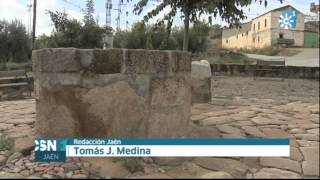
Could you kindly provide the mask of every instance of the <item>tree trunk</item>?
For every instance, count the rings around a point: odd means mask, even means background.
[[[186,9],[184,13],[185,17],[184,22],[184,34],[183,47],[183,51],[188,51],[189,39],[189,20],[190,16],[189,11],[186,7]]]
[[[34,0],[33,7],[33,23],[32,38],[32,48],[34,45],[35,38],[36,32],[36,23],[37,9],[36,11],[37,5],[37,0]]]

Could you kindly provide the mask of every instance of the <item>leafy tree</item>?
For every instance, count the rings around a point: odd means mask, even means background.
[[[114,37],[114,47],[118,48],[141,49],[155,49],[178,50],[182,50],[183,42],[183,38],[184,28],[172,28],[172,32],[168,38],[166,31],[166,25],[146,25],[142,22],[138,22],[133,24],[131,30],[127,31],[117,31]],[[190,42],[189,51],[194,52],[201,52],[207,49],[208,40],[207,40],[210,27],[208,23],[202,22],[197,22],[190,28]],[[162,40],[166,39],[166,41]]]
[[[22,23],[22,22],[18,20],[14,20],[10,22],[9,22],[5,20],[0,20],[0,62],[4,63],[11,62],[24,62],[29,61],[31,54],[31,40],[29,36],[26,31],[25,27]]]
[[[94,7],[94,0],[87,0],[86,3],[86,7],[84,11],[84,22],[86,23],[90,23],[94,22],[94,17],[93,15],[95,10]]]
[[[69,18],[67,13],[65,12],[52,11],[48,11],[49,14],[51,19],[54,24],[55,30],[56,31],[51,34],[51,36],[54,42],[47,45],[53,45],[49,47],[73,47],[80,48],[81,46],[80,39],[80,35],[82,30],[82,26],[80,22],[75,19],[71,19]]]
[[[245,19],[246,17],[242,9],[242,7],[248,6],[253,1],[258,1],[256,0],[164,0],[152,10],[144,16],[144,21],[147,21],[152,18],[158,15],[163,10],[168,7],[170,8],[169,12],[164,15],[158,22],[160,24],[167,23],[167,29],[169,34],[171,29],[171,28],[174,17],[177,15],[177,12],[181,12],[184,23],[184,31],[183,50],[186,51],[188,50],[189,40],[189,27],[190,23],[197,22],[199,17],[202,15],[208,15],[208,20],[211,24],[213,17],[217,17],[218,14],[221,18],[232,26],[233,25],[240,26],[240,20]],[[136,14],[140,14],[150,1],[148,0],[139,0],[139,2],[135,4],[134,11]],[[258,0],[261,4],[263,1],[266,6],[267,4],[267,0]]]
[[[100,48],[104,47],[104,42],[105,36],[113,33],[113,29],[110,27],[100,27],[94,19],[94,0],[87,0],[86,7],[84,11],[84,16],[83,23],[73,18],[70,18],[66,12],[51,11],[47,11],[55,27],[55,31],[48,37],[43,36],[37,39],[36,44],[36,48],[43,47],[43,45],[47,45],[50,47],[64,47],[87,48]],[[105,45],[108,47],[111,45]]]

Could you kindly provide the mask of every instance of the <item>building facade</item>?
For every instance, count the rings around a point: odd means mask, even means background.
[[[292,46],[302,47],[304,44],[304,14],[299,11],[293,7],[289,5],[283,7],[272,10],[262,15],[255,18],[249,22],[242,25],[241,28],[227,28],[223,30],[222,37],[222,47],[229,49],[258,49],[262,48],[269,47],[284,41],[292,42]]]

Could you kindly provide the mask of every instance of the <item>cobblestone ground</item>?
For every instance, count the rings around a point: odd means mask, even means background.
[[[279,157],[260,158],[256,157],[244,158],[197,158],[177,166],[156,166],[151,159],[143,159],[143,170],[132,174],[121,167],[110,165],[109,170],[111,174],[98,175],[92,171],[91,164],[77,159],[69,159],[67,163],[38,163],[32,162],[34,158],[33,147],[33,131],[35,116],[35,103],[33,99],[25,100],[0,102],[0,133],[5,134],[16,141],[13,151],[0,151],[0,177],[25,178],[34,178],[38,177],[47,178],[84,178],[115,177],[168,178],[315,178],[319,177],[319,93],[319,84],[315,81],[300,80],[270,81],[259,80],[255,82],[250,78],[230,78],[220,77],[213,80],[213,103],[193,105],[191,112],[191,122],[200,127],[208,127],[221,138],[236,137],[273,137],[290,138],[291,154],[289,158]]]

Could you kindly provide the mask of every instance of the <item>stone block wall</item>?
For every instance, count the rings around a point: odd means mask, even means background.
[[[251,65],[231,64],[210,64],[213,75],[220,75],[241,76],[253,76],[255,68],[256,65]],[[311,67],[291,66],[286,66],[286,70],[285,75],[286,78],[294,78],[313,79],[319,79],[319,67]],[[274,72],[268,71],[261,74],[262,76],[277,77],[282,77],[282,72],[274,71]],[[282,68],[277,66],[272,66],[272,69],[276,70],[277,69]]]
[[[177,51],[157,51],[114,49],[101,50],[65,48],[66,49],[44,49],[33,51],[33,67],[35,83],[36,108],[37,112],[36,123],[36,132],[39,137],[138,137],[177,137],[184,136],[183,132],[188,124],[190,114],[191,96],[190,80],[191,62],[190,54]]]

